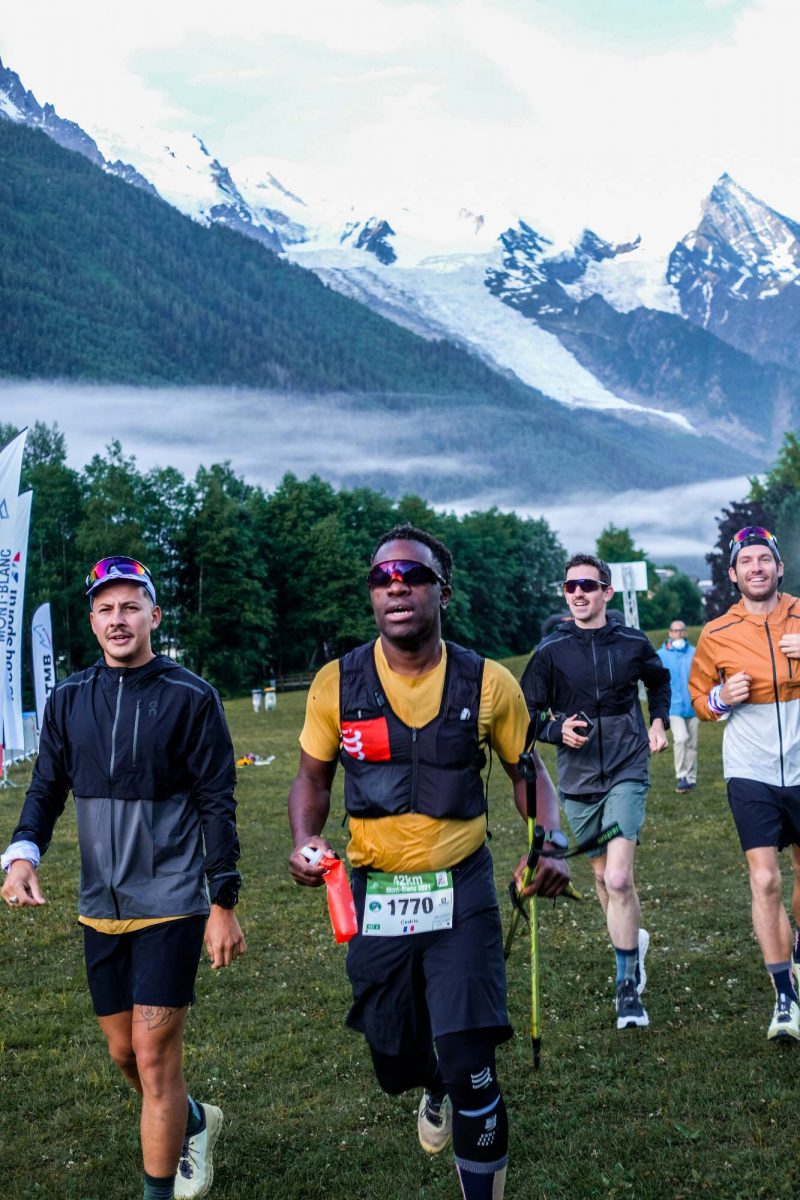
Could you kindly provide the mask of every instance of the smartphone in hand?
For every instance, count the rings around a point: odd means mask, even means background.
[[[576,728],[575,732],[582,736],[589,737],[595,727],[595,721],[591,718],[583,711],[579,710],[577,715],[580,720],[586,723],[585,727],[580,729]]]

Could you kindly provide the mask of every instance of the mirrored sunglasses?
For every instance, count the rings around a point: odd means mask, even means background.
[[[777,540],[774,534],[763,527],[751,526],[740,530],[734,535],[729,544],[731,550],[736,546],[747,542],[751,539],[759,539],[777,544]]]
[[[373,565],[367,576],[367,583],[370,588],[387,587],[394,581],[399,581],[409,586],[431,585],[437,583],[441,586],[446,586],[446,581],[431,568],[419,562],[408,560],[390,560]]]
[[[86,585],[89,589],[95,584],[104,580],[122,577],[144,578],[153,582],[150,572],[145,565],[134,559],[123,556],[112,556],[101,560],[95,564],[86,579]]]

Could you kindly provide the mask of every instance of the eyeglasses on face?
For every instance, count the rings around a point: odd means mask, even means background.
[[[388,587],[393,581],[398,581],[410,586],[431,585],[437,583],[441,586],[446,586],[446,581],[430,567],[417,561],[407,560],[389,560],[373,565],[367,576],[367,583],[370,588]]]
[[[590,578],[575,578],[564,581],[563,588],[566,593],[572,595],[580,588],[585,593],[590,593],[610,587],[611,585],[601,580]]]

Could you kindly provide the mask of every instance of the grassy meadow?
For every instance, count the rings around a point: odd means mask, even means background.
[[[720,774],[720,729],[701,727],[699,787],[686,797],[675,794],[671,750],[654,761],[648,816],[637,872],[645,925],[651,933],[646,1002],[652,1025],[645,1031],[616,1032],[613,1009],[613,957],[586,861],[576,861],[572,875],[587,900],[541,905],[543,1044],[541,1070],[533,1073],[528,1032],[528,952],[522,931],[509,963],[510,1007],[517,1034],[497,1055],[512,1126],[507,1200],[586,1200],[600,1196],[630,1200],[787,1200],[800,1192],[798,1121],[800,1047],[769,1046],[765,1037],[772,995],[750,928],[748,885]],[[249,698],[226,704],[237,753],[275,754],[272,765],[240,769],[238,795],[245,886],[239,911],[250,949],[232,969],[215,974],[203,963],[187,1031],[186,1074],[193,1095],[222,1105],[227,1124],[218,1148],[213,1196],[219,1200],[455,1200],[458,1190],[450,1152],[431,1160],[418,1148],[415,1129],[417,1096],[385,1097],[374,1084],[365,1045],[342,1024],[348,1003],[343,948],[333,944],[323,893],[293,886],[284,865],[290,847],[284,801],[296,764],[305,693],[280,694],[275,712],[254,714]],[[76,921],[77,852],[71,800],[41,870],[48,906],[36,912],[0,911],[0,1156],[3,1200],[133,1200],[141,1194],[136,1099],[108,1059],[94,1018],[83,972],[81,933]],[[526,837],[497,764],[489,784],[492,847],[501,895]],[[6,845],[24,791],[0,791],[0,842]],[[328,834],[344,852],[341,791],[337,786]],[[18,766],[10,775],[24,786],[29,769]]]

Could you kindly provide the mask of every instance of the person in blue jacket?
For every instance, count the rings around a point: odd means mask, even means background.
[[[658,651],[658,656],[670,672],[671,688],[670,726],[673,733],[673,745],[676,780],[676,791],[680,794],[690,793],[695,787],[697,780],[697,741],[699,722],[692,705],[688,688],[688,679],[695,648],[688,640],[686,626],[682,619],[674,619],[669,627],[668,638]]]

